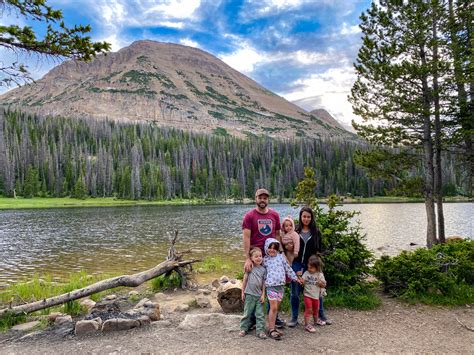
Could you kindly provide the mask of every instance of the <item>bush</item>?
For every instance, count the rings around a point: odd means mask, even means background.
[[[425,303],[442,304],[461,304],[474,302],[474,240],[464,241],[451,241],[445,244],[436,245],[431,249],[420,248],[412,252],[404,251],[396,257],[384,256],[375,262],[374,269],[375,276],[382,282],[384,291],[394,296],[403,298],[410,301],[420,301]]]
[[[328,203],[329,207],[329,211],[325,213],[318,207],[317,216],[317,221],[323,236],[323,248],[325,250],[323,258],[325,265],[325,276],[329,286],[339,288],[350,288],[362,282],[370,270],[369,264],[373,261],[373,254],[363,243],[365,236],[358,225],[353,227],[350,226],[350,220],[358,213],[353,211],[341,211],[335,209],[335,203]]]
[[[181,287],[181,277],[177,272],[173,271],[169,274],[167,274],[161,275],[151,280],[151,286],[153,291],[156,292],[158,291],[172,288]]]

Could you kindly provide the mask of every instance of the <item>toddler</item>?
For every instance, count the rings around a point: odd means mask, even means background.
[[[292,265],[293,261],[299,252],[300,246],[300,238],[299,234],[295,231],[295,227],[293,219],[291,216],[288,216],[283,219],[282,226],[282,242],[284,251],[290,265]]]
[[[323,263],[320,257],[313,255],[309,258],[307,271],[305,271],[302,277],[304,282],[304,298],[305,310],[304,314],[305,330],[311,333],[317,332],[312,324],[310,324],[310,317],[312,313],[315,326],[318,324],[319,300],[322,295],[326,293],[325,288],[320,286],[326,284],[323,272]]]

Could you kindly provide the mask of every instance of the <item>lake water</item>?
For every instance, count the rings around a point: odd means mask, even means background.
[[[80,208],[0,211],[0,286],[4,286],[35,274],[49,274],[60,276],[83,269],[90,273],[130,273],[152,267],[165,259],[168,246],[167,232],[178,229],[180,236],[178,250],[192,249],[193,257],[221,253],[227,257],[241,257],[241,223],[243,215],[254,206],[247,205],[231,205],[207,206],[155,206]],[[345,210],[355,210],[361,212],[356,218],[367,235],[366,244],[379,256],[383,253],[393,255],[404,249],[410,249],[425,245],[425,230],[426,226],[424,204],[418,203],[398,204],[352,204],[339,207]],[[446,235],[474,238],[474,203],[452,203],[445,205]],[[278,211],[282,217],[287,215],[298,216],[298,210],[286,205],[274,204],[270,206]],[[410,246],[411,241],[419,246]]]

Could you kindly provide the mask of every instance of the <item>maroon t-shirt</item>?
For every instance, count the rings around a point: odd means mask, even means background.
[[[276,238],[275,230],[281,230],[280,223],[280,217],[278,213],[272,209],[268,209],[267,213],[263,214],[257,211],[257,209],[253,209],[247,213],[244,217],[242,225],[242,229],[248,229],[251,231],[250,242],[251,247],[260,247],[264,256],[264,247],[265,241],[269,238]]]

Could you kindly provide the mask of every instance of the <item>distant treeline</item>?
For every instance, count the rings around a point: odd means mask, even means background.
[[[353,154],[356,149],[367,149],[364,145],[356,140],[342,139],[309,139],[279,140],[268,138],[250,138],[245,140],[225,135],[197,133],[158,127],[152,123],[124,123],[104,120],[82,119],[68,119],[61,117],[40,117],[16,111],[0,112],[0,194],[7,196],[64,196],[83,197],[87,196],[104,197],[113,196],[128,199],[208,198],[213,199],[253,197],[256,187],[266,186],[276,196],[283,198],[292,196],[295,186],[303,176],[305,166],[313,167],[317,171],[318,193],[322,197],[333,193],[363,196],[384,195],[386,189],[394,186],[371,180],[353,163]],[[458,187],[458,176],[452,164],[452,173],[446,175],[446,185],[455,191]]]

